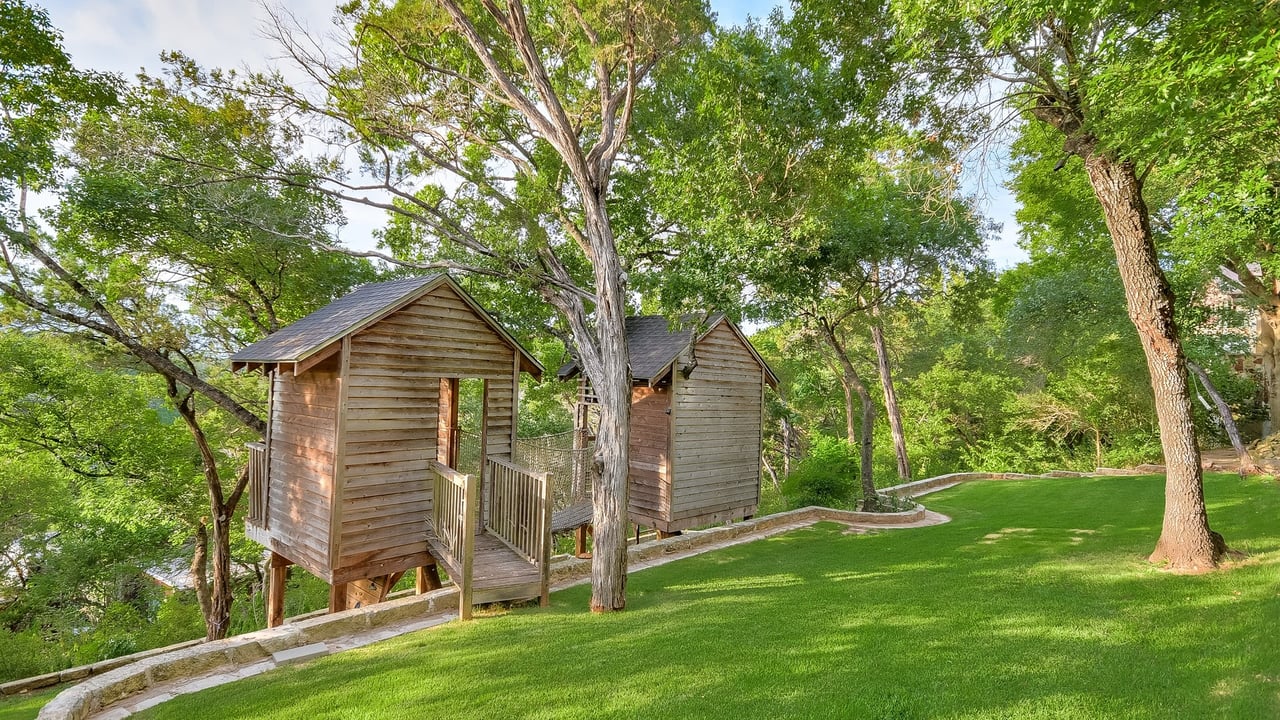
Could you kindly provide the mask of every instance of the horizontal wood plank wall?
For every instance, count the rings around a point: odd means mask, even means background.
[[[347,412],[344,502],[339,564],[343,569],[427,551],[425,533],[432,502],[428,463],[437,459],[437,443],[442,434],[440,424],[441,377],[490,379],[491,397],[489,442],[510,455],[513,392],[511,386],[514,351],[446,285],[352,337]]]
[[[636,520],[650,519],[655,523],[670,519],[671,500],[668,464],[670,427],[668,411],[672,397],[670,387],[665,385],[652,388],[641,386],[632,389],[629,472],[629,513]]]
[[[750,506],[754,513],[760,475],[762,384],[761,368],[733,331],[722,323],[698,343],[695,349],[697,366],[688,379],[679,379],[675,396],[674,473],[671,516],[673,522]]]
[[[334,473],[338,362],[336,357],[319,364],[298,378],[285,371],[276,372],[273,380],[274,406],[271,421],[269,528],[274,550],[316,575],[326,579],[329,575],[329,529]]]

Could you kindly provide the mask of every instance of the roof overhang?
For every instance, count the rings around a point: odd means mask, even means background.
[[[512,336],[459,285],[449,275],[441,273],[432,281],[417,287],[360,321],[334,333],[325,339],[287,357],[257,358],[245,357],[242,353],[232,357],[231,365],[233,372],[260,369],[266,374],[274,370],[289,369],[295,376],[304,373],[340,351],[343,338],[359,333],[402,309],[443,285],[447,285],[497,334],[515,351],[520,363],[520,370],[529,374],[536,380],[541,380],[544,370],[540,362]]]

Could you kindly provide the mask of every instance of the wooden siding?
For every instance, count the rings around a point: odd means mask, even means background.
[[[298,378],[287,372],[276,372],[273,377],[273,412],[271,418],[270,489],[268,526],[273,549],[320,577],[327,578],[329,566],[329,523],[331,508],[335,451],[336,410],[338,402],[338,362],[332,357]]]
[[[762,390],[762,369],[732,330],[723,322],[696,344],[697,367],[687,379],[674,374],[674,461],[670,518],[672,522],[748,508],[747,514],[753,513],[758,502],[760,475]]]
[[[489,454],[510,457],[515,395],[512,384],[515,353],[447,284],[351,337],[347,410],[344,439],[345,453],[338,567],[347,568],[426,551],[426,520],[431,509],[432,491],[427,465],[438,458],[437,444],[441,435],[440,418],[441,378],[483,378],[489,383],[487,442]]]
[[[629,487],[629,514],[638,521],[651,520],[649,524],[668,519],[671,503],[668,467],[670,432],[670,402],[672,397],[669,386],[650,387],[638,386],[632,389],[631,410]]]

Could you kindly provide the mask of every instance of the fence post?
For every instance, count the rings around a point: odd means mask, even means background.
[[[549,584],[552,535],[551,530],[553,512],[552,501],[552,474],[544,471],[541,475],[541,486],[540,490],[542,510],[540,533],[541,541],[540,565],[541,569],[541,585],[540,604],[545,607],[549,605]]]
[[[459,584],[459,611],[461,619],[470,619],[472,615],[472,580],[475,538],[479,506],[479,484],[473,475],[463,475],[464,495],[462,505],[463,522],[462,553],[462,577]]]

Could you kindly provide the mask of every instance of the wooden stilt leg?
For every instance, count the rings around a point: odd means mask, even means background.
[[[346,597],[347,595],[347,587],[346,583],[331,585],[329,604],[329,613],[339,612],[347,609]]]
[[[288,567],[291,563],[284,557],[272,551],[269,564],[266,614],[268,627],[277,627],[283,624],[284,618],[284,598]]]
[[[590,527],[589,525],[582,525],[575,529],[575,555],[580,558],[584,558],[589,556],[587,549],[587,537]]]
[[[416,590],[417,594],[423,594],[429,591],[439,589],[443,586],[439,576],[437,565],[434,564],[417,568],[416,575]]]

